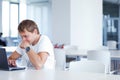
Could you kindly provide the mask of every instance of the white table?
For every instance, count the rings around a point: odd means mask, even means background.
[[[120,61],[120,50],[110,50],[111,54],[111,58],[115,59],[119,59]]]
[[[5,46],[7,47],[3,47],[1,48],[5,48],[7,55],[8,58],[14,50],[15,51],[17,47],[15,46]]]
[[[0,71],[0,80],[120,80],[120,75],[111,75],[99,73],[84,73],[76,72],[64,71],[60,71],[56,70],[58,71],[50,70],[27,70],[23,71],[24,70],[20,71]]]
[[[120,61],[120,50],[109,50],[111,55],[111,62],[112,64],[110,65],[113,65],[112,70],[118,70],[119,69]],[[68,50],[70,51],[66,51],[66,56],[70,56],[73,57],[71,56],[76,57],[74,56],[79,57],[82,59],[83,58],[87,59],[87,50]]]
[[[9,46],[5,47],[1,47],[4,48],[6,49],[6,52],[11,52],[15,51],[17,47],[15,46]]]
[[[79,50],[68,50],[66,51],[66,55],[73,56],[78,56],[82,57],[87,56],[87,50],[83,50],[77,49]]]
[[[74,56],[87,57],[87,50],[68,50],[70,51],[66,51],[66,55],[70,56]],[[110,50],[112,60],[113,59],[120,59],[120,50]]]

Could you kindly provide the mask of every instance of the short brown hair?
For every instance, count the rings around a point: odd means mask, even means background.
[[[18,26],[18,31],[20,32],[24,32],[25,29],[30,32],[31,32],[35,31],[33,30],[36,29],[38,34],[39,34],[39,30],[37,25],[34,21],[30,20],[26,19],[28,20],[23,20]]]

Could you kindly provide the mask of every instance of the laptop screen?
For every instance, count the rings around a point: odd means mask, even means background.
[[[4,48],[0,48],[0,69],[7,69],[5,70],[9,69],[8,64],[6,52]]]
[[[3,70],[22,70],[26,68],[24,66],[18,67],[9,67],[7,59],[7,56],[5,48],[0,48],[0,69]]]

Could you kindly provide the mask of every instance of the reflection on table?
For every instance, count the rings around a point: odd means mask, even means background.
[[[85,73],[75,72],[67,71],[51,70],[25,70],[25,71],[23,70],[21,71],[0,71],[0,80],[120,80],[120,76],[118,75],[111,75],[99,73]]]

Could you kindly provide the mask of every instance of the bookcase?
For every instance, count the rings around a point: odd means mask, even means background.
[[[115,41],[118,43],[116,45],[117,49],[120,49],[120,19],[116,17],[110,17],[110,15],[104,15],[103,20],[103,45],[107,46],[107,42],[110,41]]]

